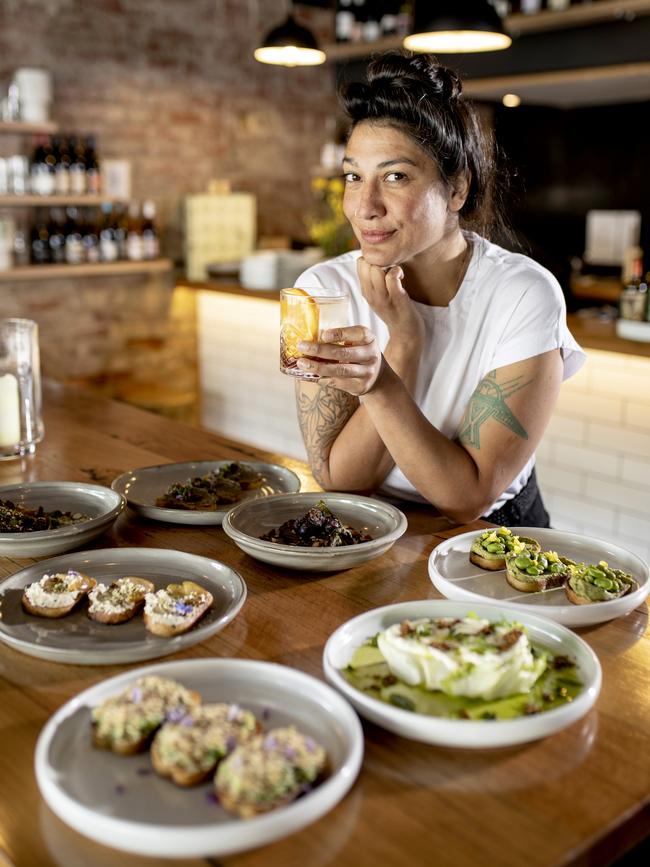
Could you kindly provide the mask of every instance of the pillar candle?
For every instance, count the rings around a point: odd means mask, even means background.
[[[18,444],[21,438],[20,409],[18,383],[16,377],[12,374],[8,373],[0,376],[0,446],[12,446]]]

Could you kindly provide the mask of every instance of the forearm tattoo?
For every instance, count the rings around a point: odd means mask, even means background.
[[[313,475],[321,485],[326,475],[329,456],[332,446],[340,432],[359,406],[358,398],[331,386],[320,386],[314,395],[305,393],[296,383],[296,392],[299,423]]]
[[[495,369],[484,377],[477,387],[470,399],[458,432],[458,440],[462,443],[480,449],[480,429],[489,419],[493,418],[521,438],[528,439],[527,432],[506,404],[506,399],[529,384],[532,380],[525,381],[522,375],[502,383],[497,383]]]

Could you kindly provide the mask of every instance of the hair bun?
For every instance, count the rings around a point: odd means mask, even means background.
[[[431,97],[444,103],[459,98],[462,92],[462,81],[454,70],[443,66],[431,55],[401,51],[399,52],[388,52],[374,60],[368,65],[368,84],[375,87],[380,86],[397,88],[404,87],[408,88],[409,83],[417,82],[427,91]]]

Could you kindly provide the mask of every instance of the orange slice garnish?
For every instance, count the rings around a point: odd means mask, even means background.
[[[297,288],[285,290],[281,303],[281,327],[283,350],[287,357],[297,357],[301,354],[298,349],[297,344],[301,341],[316,341],[318,337],[319,325],[319,310],[316,301],[304,290]]]

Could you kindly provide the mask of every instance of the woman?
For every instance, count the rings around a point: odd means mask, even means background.
[[[585,357],[566,327],[563,294],[553,275],[529,258],[507,251],[464,227],[486,225],[483,216],[492,198],[493,164],[474,112],[461,96],[461,80],[429,56],[396,52],[383,55],[369,65],[367,82],[348,85],[341,96],[352,126],[343,163],[345,175],[344,209],[361,248],[307,270],[296,284],[307,289],[347,288],[351,296],[353,326],[321,333],[318,343],[301,343],[300,368],[319,375],[319,383],[297,383],[298,413],[312,471],[324,489],[378,491],[391,496],[428,502],[457,523],[483,518],[499,524],[549,526],[549,520],[536,484],[533,454],[553,411],[562,380],[578,370]]]

